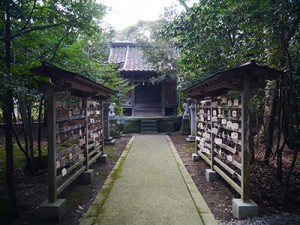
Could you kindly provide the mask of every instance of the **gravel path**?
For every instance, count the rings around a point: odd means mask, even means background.
[[[219,220],[219,225],[300,225],[300,215],[280,214],[276,215],[274,215],[258,217],[249,218],[244,220],[233,220],[229,222],[220,222]]]

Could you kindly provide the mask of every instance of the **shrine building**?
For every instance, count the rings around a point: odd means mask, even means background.
[[[162,117],[177,116],[177,100],[176,79],[168,78],[158,83],[150,83],[150,78],[158,76],[158,75],[153,66],[144,59],[142,53],[136,44],[129,42],[114,42],[110,44],[110,50],[108,59],[108,63],[119,64],[120,77],[128,79],[132,85],[136,85],[134,89],[130,90],[127,94],[127,99],[125,105],[123,105],[123,111],[125,116],[128,117],[139,118]]]

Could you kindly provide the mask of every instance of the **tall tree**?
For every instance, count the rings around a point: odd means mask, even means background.
[[[229,1],[205,0],[196,4],[187,11],[177,17],[163,28],[162,34],[166,41],[173,37],[175,44],[180,50],[180,55],[179,62],[180,70],[193,74],[199,79],[203,78],[203,72],[215,73],[214,72],[235,66],[245,61],[252,59],[268,64],[278,69],[287,71],[286,79],[277,84],[279,95],[274,97],[273,106],[274,111],[270,116],[270,123],[273,125],[277,115],[279,120],[279,132],[277,144],[277,152],[279,156],[286,142],[293,151],[294,155],[285,182],[285,193],[288,193],[288,188],[289,178],[296,162],[299,145],[299,110],[299,89],[295,89],[299,84],[299,37],[300,5],[299,1],[285,1],[281,0],[257,1]],[[269,126],[269,135],[265,157],[268,159],[273,146],[272,136],[275,127]],[[281,145],[279,139],[283,135],[285,139]],[[194,73],[195,70],[203,71],[201,73]],[[278,101],[278,106],[274,105]]]
[[[32,0],[27,1],[23,0],[17,1],[8,0],[0,2],[0,33],[1,47],[5,53],[5,57],[1,57],[1,87],[1,94],[3,115],[5,123],[5,139],[6,161],[6,179],[9,207],[11,213],[14,218],[18,213],[13,171],[13,145],[12,141],[13,133],[13,100],[14,80],[19,78],[13,72],[12,68],[12,63],[16,64],[12,43],[17,39],[21,40],[28,35],[35,32],[55,28],[62,28],[67,32],[77,32],[82,30],[91,31],[98,27],[97,19],[100,19],[105,9],[102,5],[97,4],[95,1],[85,0],[80,1],[46,0],[42,1]]]

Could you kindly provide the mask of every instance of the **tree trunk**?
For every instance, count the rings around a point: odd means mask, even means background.
[[[22,123],[24,136],[24,151],[25,156],[29,156],[30,157],[26,157],[26,165],[25,170],[28,171],[28,170],[31,171],[33,167],[32,168],[32,163],[33,155],[32,157],[33,152],[31,151],[30,150],[31,146],[30,135],[30,120],[29,118],[30,114],[28,113],[28,109],[27,105],[26,100],[19,96],[18,99],[19,106]]]
[[[276,85],[274,94],[272,97],[272,103],[270,117],[268,123],[266,135],[266,147],[264,155],[264,160],[268,165],[269,160],[272,155],[273,137],[274,131],[274,127],[276,114],[278,102],[278,81],[276,81]]]
[[[44,101],[44,94],[42,94],[39,106],[38,123],[38,153],[39,163],[41,163],[42,159],[42,150],[41,146],[42,132],[42,113]]]
[[[28,116],[27,115],[28,124],[27,122],[28,126],[28,132],[29,144],[29,148],[31,161],[33,161],[34,155],[34,149],[33,140],[33,136],[32,131],[33,133],[33,129],[34,123],[33,125],[32,111],[31,104],[26,101],[27,110]]]
[[[21,144],[20,140],[16,131],[15,127],[13,127],[13,130],[15,137],[16,140],[20,150],[22,151],[25,156],[26,160],[26,168],[30,168],[33,166],[29,165],[27,164],[31,162],[30,160],[30,156],[29,158],[28,151],[27,153]]]
[[[6,19],[5,24],[5,49],[6,65],[6,69],[7,85],[5,89],[3,109],[3,115],[5,123],[5,139],[6,161],[6,182],[8,201],[8,207],[12,217],[16,217],[18,213],[16,192],[14,178],[13,144],[12,140],[13,136],[13,99],[12,86],[11,88],[12,83],[11,64],[11,28],[10,1],[6,1],[5,8]]]
[[[288,172],[285,179],[284,194],[284,202],[283,204],[286,208],[288,205],[288,195],[290,180],[290,178],[295,167],[298,155],[298,151],[295,147],[293,150],[294,152],[292,162]]]
[[[284,206],[287,207],[288,199],[288,193],[290,181],[290,178],[295,167],[298,156],[298,151],[297,147],[298,137],[295,132],[295,128],[300,126],[297,104],[293,93],[294,89],[292,66],[290,54],[288,50],[288,42],[283,40],[282,39],[284,51],[286,55],[289,69],[287,73],[288,75],[288,102],[287,100],[289,112],[288,114],[289,118],[288,129],[288,133],[291,140],[290,146],[291,144],[292,148],[293,152],[294,150],[293,158],[289,169],[285,179],[284,196]]]

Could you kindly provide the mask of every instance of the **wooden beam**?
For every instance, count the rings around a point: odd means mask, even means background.
[[[198,153],[202,159],[204,159],[206,162],[207,163],[210,165],[211,165],[211,160],[205,155],[200,151],[198,151]]]
[[[164,81],[162,81],[161,88],[161,100],[162,104],[161,109],[162,114],[160,115],[165,116],[165,108],[166,104],[165,100],[166,92],[165,94],[166,90],[166,82]]]
[[[132,116],[135,116],[135,93],[136,87],[131,90],[132,92]]]
[[[224,89],[231,89],[235,86],[230,82],[232,81],[224,80],[225,81],[221,80],[219,80],[221,81],[216,81],[215,83],[208,86],[204,88],[205,92],[208,93],[209,93],[216,90],[222,89],[226,88]]]
[[[49,85],[47,91],[47,117],[48,121],[47,121],[48,149],[48,199],[49,203],[54,203],[57,199],[57,183],[56,178],[57,174],[56,167],[56,110],[55,105],[56,99],[56,95],[54,91],[54,87],[51,85]]]
[[[213,123],[212,119],[210,121],[211,139],[210,138],[211,145],[211,169],[214,170],[214,159],[215,155],[214,146],[214,142],[215,136],[213,132],[212,133]],[[212,106],[213,98],[212,96],[211,98],[211,102],[210,106],[211,118],[212,118],[213,110]]]
[[[94,155],[92,159],[90,159],[90,161],[88,163],[89,166],[95,162],[103,153],[101,150],[100,152],[98,152],[95,156]]]
[[[248,202],[250,199],[250,145],[250,118],[249,111],[250,89],[250,83],[249,78],[245,78],[243,82],[242,102],[242,112],[241,131],[242,129],[241,140],[242,145],[241,148],[242,157],[241,164],[242,165],[241,172],[242,179],[241,186],[242,190],[241,194],[241,198],[244,202]]]
[[[84,99],[83,101],[85,117],[85,144],[84,149],[86,158],[85,156],[85,166],[87,171],[89,168],[89,163],[88,165],[89,157],[89,142],[88,137],[89,133],[88,128],[89,130],[89,119],[87,114],[88,112],[88,103],[87,99]]]
[[[215,165],[214,168],[215,171],[224,179],[225,179],[226,182],[232,187],[240,194],[242,195],[242,191],[241,187],[236,184],[229,176],[222,171],[219,167]]]
[[[57,193],[59,194],[66,188],[81,174],[86,170],[86,167],[84,166],[79,169],[70,177],[63,183],[57,188]]]
[[[102,119],[101,128],[101,138],[100,136],[101,140],[101,151],[104,152],[104,138],[105,140],[104,131],[105,118],[104,111],[105,113],[104,108],[104,100],[103,102],[102,100],[98,103],[101,104],[101,121]]]
[[[74,170],[78,168],[77,167],[81,166],[85,160],[86,159],[82,159],[78,161],[66,170],[66,173],[69,174]],[[61,175],[57,176],[57,181],[60,181],[58,180],[63,179],[62,173]]]
[[[216,157],[214,157],[214,160],[219,164],[221,168],[224,168],[227,172],[231,174],[231,176],[236,176],[236,177],[240,182],[241,180],[241,176],[232,169],[225,163],[221,161],[221,160]]]

